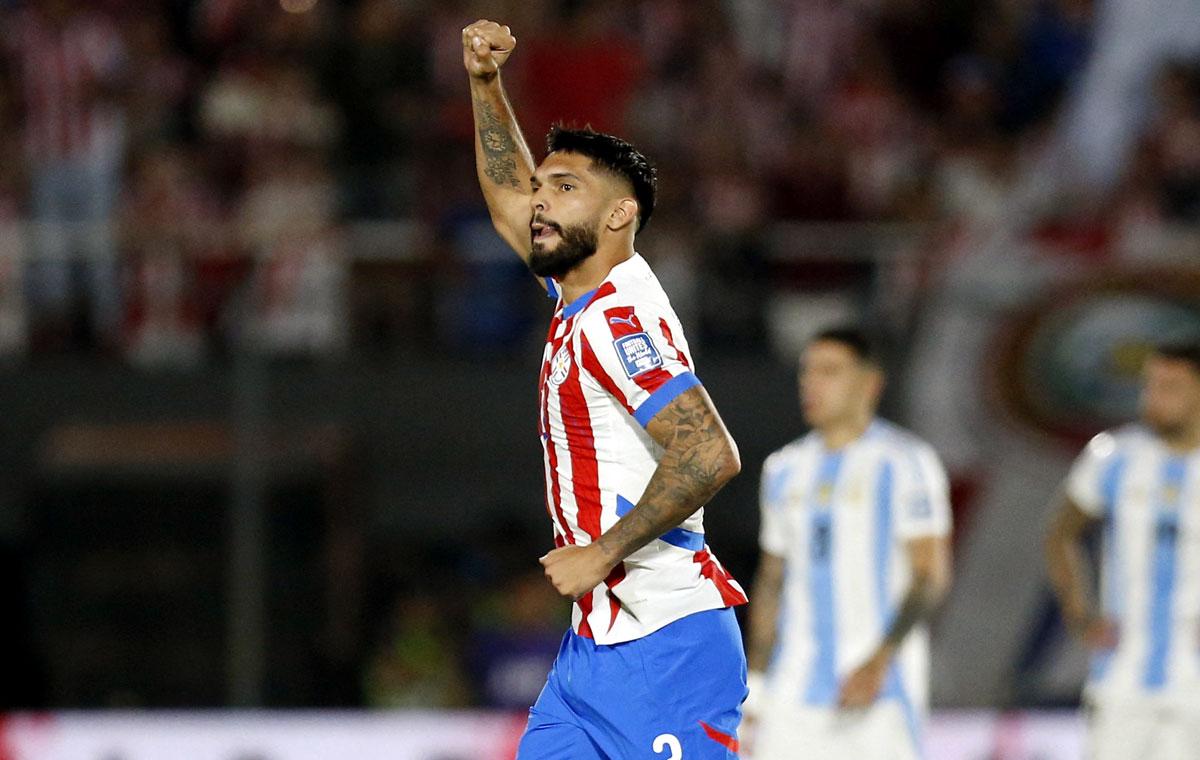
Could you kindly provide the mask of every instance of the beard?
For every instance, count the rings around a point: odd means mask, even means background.
[[[567,227],[546,223],[558,232],[559,238],[557,246],[549,251],[540,243],[533,243],[528,265],[530,269],[536,276],[560,279],[597,252],[598,244],[598,232],[582,225]]]

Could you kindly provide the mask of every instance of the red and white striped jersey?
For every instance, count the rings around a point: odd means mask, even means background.
[[[12,27],[0,31],[0,42],[16,63],[22,78],[25,141],[28,158],[38,163],[95,158],[108,155],[118,147],[122,130],[119,111],[103,99],[100,89],[115,84],[125,62],[125,48],[118,28],[100,13],[80,11],[59,30],[44,22],[32,11],[16,14]]]
[[[560,300],[550,327],[540,375],[540,434],[545,456],[547,508],[553,522],[556,546],[589,544],[635,507],[657,467],[663,451],[644,429],[653,417],[684,391],[698,385],[682,329],[663,289],[643,258],[637,255],[613,268],[599,288],[565,305],[553,280],[546,280],[551,294]],[[576,602],[571,621],[576,632],[604,645],[640,638],[687,614],[746,603],[745,592],[711,553],[705,541],[702,508],[682,524],[627,557],[604,582]]]

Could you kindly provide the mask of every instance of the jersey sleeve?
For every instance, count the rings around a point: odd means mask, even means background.
[[[685,348],[675,340],[681,330],[672,315],[660,314],[648,308],[629,306],[614,306],[589,311],[581,325],[580,347],[584,369],[644,427],[664,408],[685,391],[701,384],[693,371]]]
[[[1116,446],[1113,436],[1107,433],[1102,433],[1092,439],[1074,463],[1068,475],[1065,486],[1065,492],[1070,501],[1087,514],[1099,518],[1103,516],[1105,509],[1104,482],[1107,465],[1115,452]]]
[[[895,514],[898,535],[904,539],[947,536],[950,532],[952,520],[948,476],[937,454],[928,446],[920,445],[899,459],[897,469]]]
[[[772,457],[764,464],[760,487],[760,519],[759,544],[762,551],[780,557],[785,557],[790,540],[787,534],[786,505],[786,482],[787,470],[779,462],[777,458]]]

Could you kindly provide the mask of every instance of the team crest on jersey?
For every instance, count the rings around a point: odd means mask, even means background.
[[[551,361],[550,369],[549,382],[553,385],[557,386],[565,381],[569,373],[571,366],[571,354],[567,346],[563,346],[554,356]]]
[[[619,338],[614,341],[614,345],[623,364],[626,374],[631,378],[650,370],[661,367],[663,363],[661,355],[646,332],[640,332]]]

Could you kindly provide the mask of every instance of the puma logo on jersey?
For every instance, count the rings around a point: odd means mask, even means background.
[[[609,324],[626,324],[632,327],[636,327],[633,317],[627,318],[614,316],[609,318]]]

